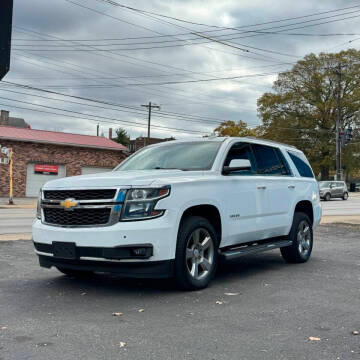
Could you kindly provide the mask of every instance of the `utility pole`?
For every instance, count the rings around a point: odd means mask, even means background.
[[[99,124],[97,124],[97,136],[99,136]]]
[[[9,150],[9,200],[8,204],[11,205],[15,204],[14,203],[13,198],[13,151],[11,147]]]
[[[148,105],[142,105],[140,106],[148,108],[148,128],[147,141],[147,145],[151,144],[150,143],[150,134],[151,116],[151,112],[152,108],[158,108],[156,109],[160,110],[160,106],[156,105],[152,105],[152,104],[150,101]]]
[[[342,127],[342,119],[341,98],[341,94],[342,88],[341,90],[342,70],[342,65],[340,62],[335,70],[338,80],[337,93],[337,106],[336,129],[336,180],[342,180],[343,176],[342,177],[343,172],[342,167],[342,138],[343,134]]]

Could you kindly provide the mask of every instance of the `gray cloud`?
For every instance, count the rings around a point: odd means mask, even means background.
[[[323,37],[314,37],[279,35],[261,35],[230,40],[241,48],[245,45],[291,55],[287,56],[254,49],[247,52],[213,43],[145,50],[100,52],[85,46],[81,48],[91,51],[34,51],[59,44],[66,50],[72,49],[73,42],[26,42],[18,39],[55,39],[51,36],[66,39],[115,39],[131,37],[147,37],[162,34],[177,34],[192,31],[215,30],[211,28],[162,19],[174,23],[179,27],[94,0],[72,0],[78,3],[120,19],[116,20],[69,3],[64,0],[51,1],[41,0],[16,0],[14,6],[14,23],[11,71],[4,80],[26,84],[67,94],[134,106],[141,112],[145,110],[139,106],[150,101],[161,105],[163,111],[180,113],[223,120],[243,120],[253,127],[260,123],[256,111],[256,101],[265,91],[269,91],[277,73],[292,66],[281,63],[294,62],[308,53],[347,48],[349,44],[340,45],[355,36]],[[264,0],[241,1],[231,0],[218,1],[214,0],[132,1],[127,0],[125,4],[150,11],[197,22],[219,26],[238,27],[357,5],[356,0],[316,2],[309,0],[294,3],[287,0],[269,2]],[[97,119],[88,115],[115,118],[107,123],[99,118],[102,130],[106,135],[109,127],[123,126],[132,136],[146,135],[146,113],[135,114],[46,99],[3,91],[5,89],[59,99],[81,102],[77,100],[2,85],[0,87],[0,97],[84,113],[83,117],[91,117],[94,121],[59,116],[14,108],[24,107],[76,116],[59,110],[47,109],[0,99],[0,108],[8,108],[14,116],[22,116],[35,128],[95,134]],[[153,128],[152,135],[162,137],[173,135],[178,138],[196,135],[185,132],[196,131],[210,134],[217,125],[213,122],[196,122],[178,118],[163,118],[154,110],[152,121],[154,125],[183,129],[183,133],[170,130]],[[312,34],[356,32],[359,18],[345,20],[292,31]],[[196,83],[137,86],[125,86],[136,83],[153,83],[222,77],[241,76],[268,72],[268,76]],[[314,19],[313,17],[259,26],[249,29],[262,29]],[[127,43],[168,40],[173,38],[156,38],[123,41]],[[218,31],[210,34],[230,34],[234,31]],[[101,43],[122,44],[121,41],[109,40]],[[104,89],[83,85],[108,85]],[[37,44],[42,46],[24,47],[20,44]],[[119,49],[122,45],[115,45],[108,48]],[[247,36],[255,34],[244,33],[235,36]],[[143,123],[144,127],[137,126],[130,123]],[[360,16],[360,12],[344,16]],[[194,37],[178,35],[181,39]],[[351,12],[357,9],[350,9],[343,12]]]

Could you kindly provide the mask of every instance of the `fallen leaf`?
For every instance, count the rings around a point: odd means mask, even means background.
[[[126,346],[126,342],[120,342],[119,345],[120,348],[122,348]]]
[[[309,339],[311,341],[321,341],[321,338],[315,337],[310,336]]]
[[[144,312],[144,309],[139,309],[138,312],[140,313]]]
[[[359,335],[359,331],[355,330],[351,333],[354,335]]]
[[[113,312],[112,315],[115,316],[121,316],[124,314],[120,312]]]
[[[235,293],[227,292],[229,293],[224,293],[225,295],[230,296],[236,296],[240,294],[241,293]]]
[[[223,301],[216,301],[216,304],[221,305],[223,304]]]

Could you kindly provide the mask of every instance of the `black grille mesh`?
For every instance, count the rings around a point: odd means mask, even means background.
[[[55,190],[44,191],[44,196],[45,200],[64,200],[68,198],[73,198],[77,200],[94,200],[109,199],[113,199],[116,193],[116,189],[99,189],[95,190],[59,190],[55,191]]]
[[[52,208],[43,208],[44,212],[45,222],[51,224],[66,226],[96,225],[99,225],[108,223],[111,211],[112,210],[108,208],[92,209],[75,209],[71,211],[67,211],[62,209]]]

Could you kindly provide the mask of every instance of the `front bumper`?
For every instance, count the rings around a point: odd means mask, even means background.
[[[33,241],[40,246],[51,246],[54,242],[71,243],[75,244],[76,248],[87,248],[92,250],[83,256],[80,253],[79,260],[98,261],[106,261],[112,257],[101,255],[104,248],[109,253],[119,248],[140,246],[145,244],[152,248],[151,256],[139,259],[142,262],[154,262],[172,260],[175,258],[177,231],[177,227],[174,226],[175,218],[171,211],[168,211],[161,217],[149,220],[125,222],[119,222],[110,226],[100,227],[72,228],[53,226],[44,224],[39,220],[35,220],[33,224]],[[131,256],[129,257],[120,257],[118,262],[139,262],[139,260]],[[37,254],[47,256],[49,255],[48,251],[42,251],[36,249]]]
[[[174,262],[173,260],[161,261],[135,262],[105,261],[83,260],[76,260],[60,259],[49,256],[39,255],[39,262],[41,267],[49,268],[54,267],[83,271],[89,271],[111,273],[115,273],[118,275],[131,278],[167,278],[173,276]]]

